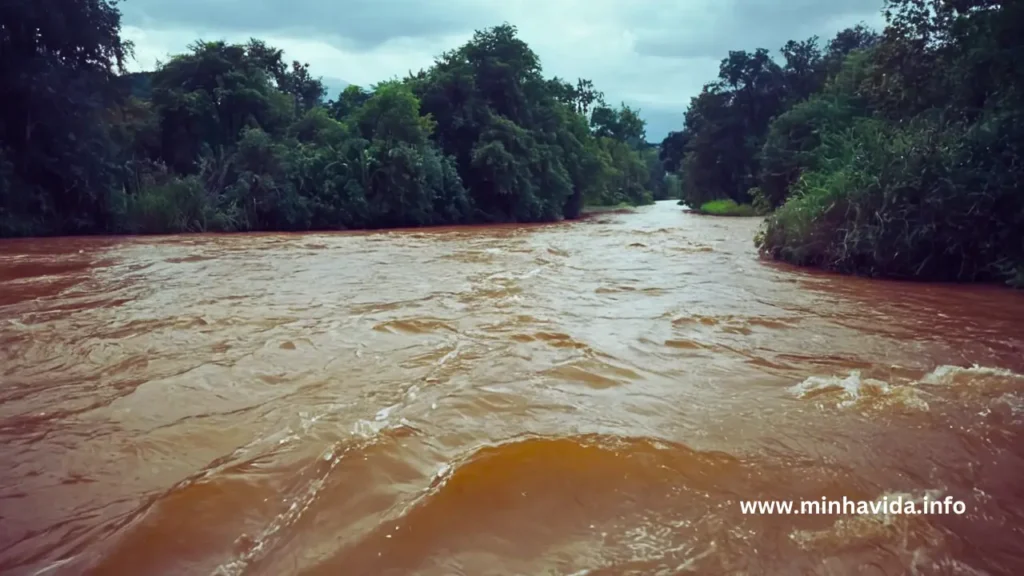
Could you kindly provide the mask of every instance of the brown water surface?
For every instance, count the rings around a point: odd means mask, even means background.
[[[1000,288],[894,283],[808,273],[760,262],[750,242],[758,221],[690,216],[669,202],[636,211],[558,225],[331,234],[47,239],[0,241],[0,572],[6,574],[212,575],[769,574],[1024,574],[1024,297]],[[743,515],[739,500],[847,498],[872,501],[902,496],[915,499],[952,497],[967,504],[964,515]]]

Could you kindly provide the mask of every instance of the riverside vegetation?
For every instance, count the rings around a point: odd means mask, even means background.
[[[207,231],[347,229],[470,223],[549,221],[579,217],[584,206],[638,205],[673,196],[707,214],[769,215],[755,242],[765,257],[849,273],[934,280],[1001,281],[1024,286],[1024,149],[1024,3],[1020,0],[886,0],[882,33],[860,26],[843,30],[822,47],[817,37],[785,44],[778,63],[767,49],[733,51],[722,61],[718,77],[690,102],[681,131],[670,133],[658,147],[645,143],[645,126],[636,109],[609,106],[590,81],[543,77],[539,59],[508,24],[477,32],[466,45],[438,56],[432,68],[365,88],[350,86],[331,100],[306,64],[286,63],[281,52],[255,39],[244,45],[200,41],[151,72],[125,74],[132,46],[120,38],[120,13],[110,0],[50,0],[43,10],[34,2],[7,3],[0,14],[0,236]]]
[[[682,131],[671,133],[662,144],[661,156],[670,172],[680,174],[683,202],[706,213],[719,213],[732,202],[769,216],[755,243],[768,258],[856,274],[945,281],[1004,281],[1019,287],[1024,285],[1024,71],[1024,3],[1019,0],[887,0],[884,9],[886,28],[879,34],[861,26],[842,31],[822,49],[817,38],[787,43],[782,49],[783,64],[773,61],[768,50],[734,51],[721,63],[719,76],[691,101]]]
[[[329,101],[323,84],[304,64],[285,62],[282,52],[256,39],[244,45],[201,41],[147,73],[124,73],[133,47],[120,36],[120,12],[109,0],[50,0],[43,9],[34,2],[7,3],[0,11],[0,160],[0,236],[120,233],[341,229],[497,222],[551,221],[579,216],[584,205],[640,205],[668,195],[676,178],[665,174],[656,147],[645,142],[645,126],[637,111],[626,106],[610,107],[588,79],[572,83],[543,76],[540,61],[509,24],[478,31],[466,45],[440,55],[430,69],[365,88],[351,86]]]

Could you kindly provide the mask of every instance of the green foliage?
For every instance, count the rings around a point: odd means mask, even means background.
[[[441,56],[433,68],[411,79],[416,94],[422,99],[423,111],[437,121],[433,139],[445,153],[455,158],[460,176],[471,193],[477,219],[485,221],[551,220],[577,216],[583,204],[616,204],[621,201],[648,202],[649,176],[639,148],[644,132],[642,120],[626,106],[617,111],[604,106],[590,82],[581,79],[575,88],[563,81],[542,79],[538,57],[517,37],[515,27],[504,25],[476,33],[467,45]],[[585,117],[589,112],[592,132]]]
[[[624,142],[635,148],[640,147],[645,141],[645,123],[639,116],[637,111],[631,109],[623,103],[620,109],[616,110],[607,106],[599,106],[593,110],[590,121],[595,133],[599,137],[610,138]]]
[[[721,61],[718,79],[705,85],[701,93],[692,99],[682,131],[670,133],[661,144],[660,157],[666,170],[681,174],[681,195],[686,204],[697,206],[718,199],[731,199],[740,204],[753,202],[750,191],[756,187],[763,189],[764,201],[775,207],[785,198],[785,188],[797,176],[799,159],[791,157],[790,147],[799,151],[815,134],[801,116],[789,117],[789,126],[780,126],[773,134],[769,129],[776,117],[821,91],[827,80],[838,73],[838,64],[847,54],[877,43],[877,36],[861,26],[841,31],[822,51],[816,37],[801,41],[790,41],[780,50],[784,64],[777,63],[764,48],[753,52],[733,51]],[[801,129],[791,134],[795,124]]]
[[[417,145],[424,145],[434,128],[434,123],[430,116],[420,116],[420,103],[409,87],[394,81],[379,84],[373,93],[352,115],[352,123],[356,126],[362,137],[368,140],[378,140],[389,146],[401,142]]]
[[[750,190],[749,194],[752,199],[751,207],[755,215],[764,216],[770,214],[773,210],[772,204],[760,187],[756,187]]]
[[[143,189],[139,193],[128,198],[126,214],[130,227],[128,231],[133,233],[160,234],[213,231],[231,229],[231,224],[210,202],[198,177],[190,176],[182,178],[176,177],[165,183]]]
[[[195,42],[188,53],[174,57],[154,73],[152,80],[153,105],[159,119],[162,142],[160,157],[176,172],[190,174],[198,171],[198,161],[204,152],[233,146],[247,128],[257,127],[275,135],[282,135],[294,118],[295,110],[291,96],[279,90],[275,84],[275,77],[283,67],[280,51],[271,50],[256,40],[245,46],[229,45],[224,42]]]
[[[121,69],[132,48],[120,38],[120,13],[106,0],[7,1],[0,4],[0,117],[0,143],[7,165],[1,186],[0,229],[1,233],[74,233],[111,229],[110,191],[117,188],[117,168],[108,152],[114,148],[103,114],[115,100],[115,73]]]
[[[889,26],[877,50],[850,58],[844,67],[851,72],[834,83],[833,92],[803,112],[803,123],[815,126],[816,143],[803,148],[802,174],[789,188],[789,199],[768,221],[758,242],[764,254],[781,260],[868,275],[956,281],[1001,280],[1020,287],[1024,262],[1024,198],[1018,185],[1024,176],[1024,70],[1008,62],[1006,54],[1021,51],[1021,5],[964,6],[898,0],[889,3]],[[979,86],[962,87],[963,78],[980,75],[977,65],[996,77]],[[835,97],[858,104],[837,115],[824,103]]]
[[[842,31],[821,50],[815,38],[787,43],[781,51],[785,65],[774,64],[765,51],[732,52],[721,64],[718,78],[693,99],[681,131],[668,134],[658,155],[665,169],[680,175],[681,204],[700,207],[705,213],[725,213],[750,202],[752,213],[771,214],[755,241],[764,255],[789,262],[867,275],[960,281],[1000,279],[1017,286],[1024,284],[1024,197],[1019,188],[1024,172],[1024,3],[1002,0],[886,0],[887,27],[880,35],[860,26]]]
[[[328,103],[327,108],[333,118],[340,120],[350,116],[364,104],[369,99],[372,94],[355,85],[349,85],[342,91],[337,100]]]
[[[867,113],[867,102],[859,94],[859,90],[869,71],[871,52],[857,51],[849,55],[823,89],[809,99],[799,103],[772,121],[761,153],[760,196],[759,200],[764,209],[773,210],[782,204],[790,194],[790,189],[804,170],[815,169],[822,135],[836,132],[850,126],[855,118]]]
[[[754,209],[751,205],[747,204],[740,205],[731,199],[723,199],[707,202],[701,205],[698,211],[703,214],[719,216],[732,216],[747,217],[756,215]]]
[[[288,136],[295,139],[304,144],[310,144],[329,147],[334,146],[339,146],[350,137],[350,132],[346,125],[332,118],[328,110],[320,107],[315,107],[306,112],[291,125],[288,132]]]
[[[151,72],[116,75],[130,47],[119,38],[120,16],[113,0],[50,0],[43,11],[24,1],[0,9],[0,87],[6,107],[0,113],[0,235],[56,234],[72,232],[163,233],[217,231],[339,229],[518,221],[547,221],[579,217],[584,204],[648,203],[667,188],[662,164],[644,140],[644,121],[628,106],[610,109],[588,79],[573,83],[543,77],[539,58],[508,24],[479,31],[465,45],[441,55],[433,66],[405,79],[381,82],[368,90],[351,85],[327,103],[322,82],[303,63],[286,63],[281,51],[255,39],[244,44],[198,41]]]

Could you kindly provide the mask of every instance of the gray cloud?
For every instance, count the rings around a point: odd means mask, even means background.
[[[132,0],[121,5],[125,22],[150,28],[187,27],[227,32],[265,33],[269,32],[342,38],[355,49],[369,49],[395,37],[416,37],[445,35],[460,32],[486,21],[487,11],[481,4],[458,0],[173,0]]]
[[[647,123],[646,128],[647,140],[653,142],[659,142],[671,131],[677,131],[682,127],[684,111],[681,109],[663,109],[652,107],[647,107],[640,110],[641,115]]]
[[[508,21],[518,27],[522,38],[540,55],[547,75],[590,78],[611,103],[624,102],[639,109],[648,123],[648,138],[655,142],[682,125],[682,116],[692,96],[717,75],[718,63],[730,50],[763,48],[776,52],[789,39],[801,40],[816,34],[825,42],[840,30],[863,21],[879,29],[881,0],[332,0],[130,0],[122,5],[126,35],[136,43],[139,68],[151,67],[156,60],[182,51],[195,39],[242,41],[255,35],[284,50],[287,58],[311,63],[311,70],[330,84],[330,97],[334,97],[340,86],[349,82],[365,86],[429,66],[435,56],[464,42],[475,30]]]
[[[351,84],[343,79],[332,77],[322,77],[321,79],[327,92],[326,97],[329,99],[336,99],[343,90]]]
[[[882,0],[724,0],[716,4],[709,4],[703,18],[709,21],[707,26],[695,26],[691,14],[674,15],[669,11],[653,25],[636,22],[638,39],[636,46],[637,54],[681,58],[725,57],[729,50],[749,50],[765,48],[775,53],[790,39],[801,40],[817,35],[823,44],[840,30],[863,21],[869,25],[879,26]]]

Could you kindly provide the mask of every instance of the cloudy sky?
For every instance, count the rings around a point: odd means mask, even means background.
[[[639,109],[648,123],[648,139],[655,142],[679,127],[690,98],[717,74],[718,63],[730,49],[778,48],[788,40],[817,35],[826,40],[838,31],[861,21],[880,29],[881,0],[173,0],[128,0],[121,4],[125,37],[136,43],[136,69],[152,69],[156,61],[182,51],[195,39],[241,41],[256,36],[285,51],[287,58],[309,63],[314,74],[322,77],[334,96],[347,82],[365,86],[429,66],[437,54],[468,41],[474,30],[507,22],[518,27],[521,37],[540,55],[546,75],[571,79],[590,78],[611,103],[624,102]]]

